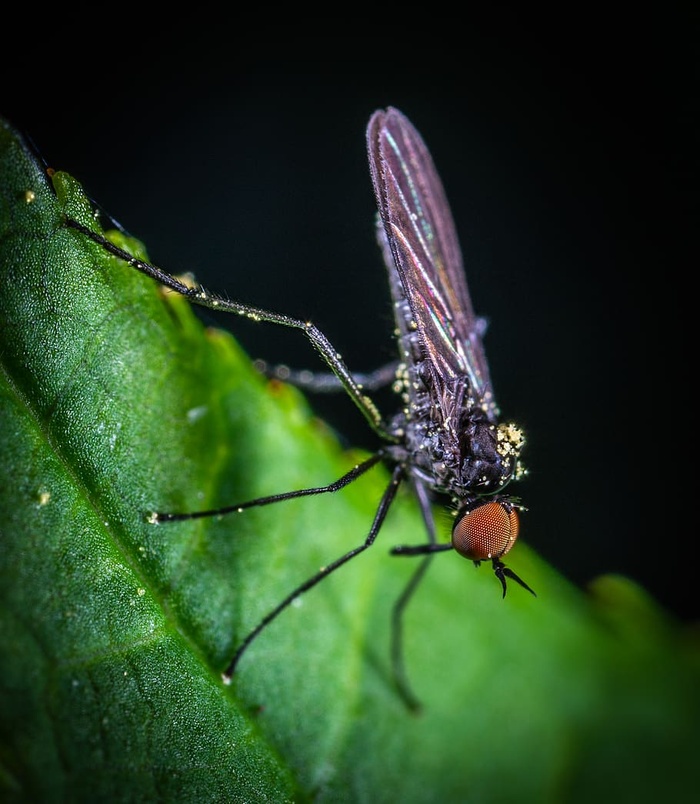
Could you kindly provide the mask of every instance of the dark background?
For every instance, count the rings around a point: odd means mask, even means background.
[[[458,40],[426,52],[413,34],[374,32],[374,39],[319,50],[300,44],[286,31],[287,53],[268,59],[245,42],[251,31],[201,23],[196,30],[162,30],[160,42],[110,29],[93,29],[87,37],[68,24],[43,28],[24,57],[5,52],[0,113],[31,137],[50,165],[73,173],[95,200],[148,246],[152,259],[171,272],[193,271],[203,284],[240,300],[316,321],[355,370],[369,370],[393,357],[387,283],[373,231],[374,204],[366,161],[364,129],[374,108],[395,104],[422,132],[441,173],[459,230],[474,306],[491,321],[485,344],[502,413],[527,429],[529,478],[518,489],[528,507],[522,537],[572,581],[583,586],[600,572],[624,573],[642,583],[660,602],[684,619],[697,618],[695,447],[694,417],[688,386],[698,364],[688,345],[696,260],[691,201],[697,182],[697,27],[693,18],[667,9],[663,16],[539,21],[509,18],[460,27]],[[229,317],[217,320],[232,330],[251,354],[303,368],[320,365],[302,335]],[[325,399],[313,404],[351,444],[373,446],[372,436],[349,401]],[[435,34],[422,32],[436,46]]]

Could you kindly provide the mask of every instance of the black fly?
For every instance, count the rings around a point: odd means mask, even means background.
[[[517,425],[500,422],[482,342],[484,324],[473,312],[452,215],[432,159],[419,133],[402,113],[392,107],[374,112],[367,129],[367,146],[371,175],[379,212],[377,235],[388,271],[398,333],[399,362],[364,378],[352,375],[326,336],[311,323],[215,296],[200,286],[190,288],[163,270],[133,257],[78,222],[68,219],[67,224],[95,241],[112,254],[199,305],[303,331],[333,373],[317,376],[291,372],[286,378],[312,390],[345,389],[385,445],[371,457],[329,485],[281,493],[208,511],[151,514],[151,522],[165,522],[226,514],[299,497],[334,492],[348,485],[381,461],[391,468],[391,477],[364,542],[333,561],[291,592],[244,638],[222,676],[228,684],[246,648],[293,600],[373,544],[402,481],[407,481],[415,491],[429,539],[420,545],[393,547],[392,555],[424,556],[394,608],[392,651],[393,670],[398,690],[410,707],[419,705],[404,675],[401,616],[435,552],[453,549],[476,564],[489,560],[506,596],[506,578],[533,592],[502,560],[518,538],[518,501],[502,492],[506,486],[524,472],[518,459],[525,439]],[[431,503],[435,495],[448,499],[456,510],[451,543],[438,543]],[[391,419],[384,419],[364,390],[391,382],[401,398],[401,408]]]

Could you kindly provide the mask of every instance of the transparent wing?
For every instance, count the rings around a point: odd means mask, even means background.
[[[399,277],[432,370],[447,381],[457,377],[467,377],[475,394],[482,399],[491,397],[490,377],[481,339],[485,323],[474,314],[465,277],[460,249],[452,216],[443,187],[429,152],[417,130],[400,111],[391,107],[374,112],[366,131],[370,169],[381,220]]]

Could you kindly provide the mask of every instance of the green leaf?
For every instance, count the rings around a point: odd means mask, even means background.
[[[230,687],[222,685],[221,672],[244,635],[302,580],[364,539],[388,476],[380,467],[337,494],[296,500],[220,518],[154,525],[147,516],[151,510],[196,510],[333,481],[364,456],[343,450],[296,390],[262,380],[229,334],[204,328],[183,299],[165,292],[65,223],[66,216],[100,231],[90,206],[74,179],[58,172],[50,179],[11,126],[0,127],[0,388],[0,796],[3,801],[188,801],[557,802],[689,800],[699,740],[700,668],[697,638],[672,622],[643,591],[623,578],[601,577],[587,596],[573,588],[525,546],[517,546],[511,562],[540,595],[536,600],[515,586],[503,602],[492,572],[475,569],[453,552],[437,557],[409,610],[406,625],[408,673],[425,706],[420,715],[410,714],[392,687],[389,660],[390,608],[416,563],[388,555],[390,545],[421,541],[424,530],[410,495],[400,495],[375,545],[288,608],[249,648]],[[112,233],[113,240],[143,256],[141,244]]]

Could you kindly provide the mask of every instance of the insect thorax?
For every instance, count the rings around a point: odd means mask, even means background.
[[[392,422],[393,431],[401,434],[406,454],[406,462],[435,490],[462,499],[495,492],[524,471],[518,460],[525,441],[523,432],[513,423],[500,423],[490,414],[492,410],[469,396],[466,379],[458,378],[438,389],[421,381],[415,368],[409,371],[412,393],[406,395],[406,407]]]

